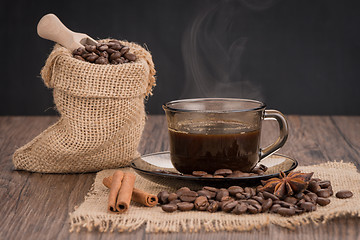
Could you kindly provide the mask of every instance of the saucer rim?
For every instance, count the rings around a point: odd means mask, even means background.
[[[256,180],[269,179],[275,177],[279,177],[280,173],[269,174],[265,175],[260,175],[245,177],[230,177],[222,178],[202,177],[192,176],[180,175],[158,172],[146,170],[136,167],[134,162],[139,160],[144,161],[142,158],[157,155],[166,154],[170,154],[170,151],[160,151],[162,152],[157,152],[146,154],[134,159],[130,163],[130,167],[137,171],[141,172],[141,173],[160,177],[173,178],[191,181],[211,181],[215,182],[234,181],[243,180],[241,181]],[[282,172],[287,174],[293,170],[298,166],[298,161],[292,157],[287,156],[283,154],[273,153],[266,158],[273,156],[283,157],[291,160],[293,163],[290,168]],[[171,161],[170,157],[168,161]]]

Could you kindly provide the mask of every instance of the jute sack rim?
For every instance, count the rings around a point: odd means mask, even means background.
[[[124,41],[119,41],[124,45],[130,47],[130,52],[136,54],[137,58],[135,62],[117,65],[109,64],[104,65],[86,62],[73,58],[71,51],[56,43],[54,47],[41,71],[41,75],[47,88],[55,88],[68,94],[80,97],[111,98],[130,98],[142,95],[147,96],[152,95],[152,90],[155,85],[155,70],[153,61],[150,53],[139,45],[135,43]],[[134,74],[134,68],[138,70],[135,73],[139,75],[136,82],[133,77],[129,81],[127,72]],[[105,39],[97,41],[102,42],[108,42],[115,39]],[[144,79],[144,73],[148,73],[148,77]],[[99,72],[104,73],[99,76]],[[64,75],[67,77],[58,77]]]

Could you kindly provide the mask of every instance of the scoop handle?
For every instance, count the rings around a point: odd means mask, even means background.
[[[60,20],[55,14],[47,14],[41,18],[37,26],[37,32],[39,36],[45,39],[54,41],[62,45],[68,49],[73,50],[83,46],[80,42],[83,39],[88,37],[86,34],[78,33],[72,31],[67,28]]]

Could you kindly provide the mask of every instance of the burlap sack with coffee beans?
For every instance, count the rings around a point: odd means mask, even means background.
[[[137,58],[135,62],[116,65],[101,65],[86,62],[73,58],[71,52],[60,45],[56,45],[47,60],[41,74],[46,86],[53,89],[54,102],[60,115],[60,119],[34,139],[16,151],[13,156],[13,164],[17,170],[26,170],[35,172],[54,173],[66,173],[89,172],[110,168],[115,168],[125,166],[135,157],[139,156],[137,149],[145,122],[144,98],[150,94],[152,89],[155,85],[155,71],[153,61],[150,53],[135,43],[121,42],[124,46],[129,46],[132,53],[136,54]]]

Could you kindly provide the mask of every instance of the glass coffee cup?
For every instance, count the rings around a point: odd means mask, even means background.
[[[170,141],[170,149],[171,161],[174,167],[181,173],[190,174],[194,171],[205,171],[210,174],[219,169],[224,169],[239,170],[243,172],[250,172],[256,165],[259,161],[273,153],[279,149],[285,144],[288,134],[288,124],[283,114],[276,110],[266,110],[266,104],[255,100],[228,98],[200,98],[198,99],[188,99],[172,101],[163,105],[167,119]],[[262,120],[277,120],[280,132],[279,136],[275,142],[263,149],[260,149],[260,142]]]

